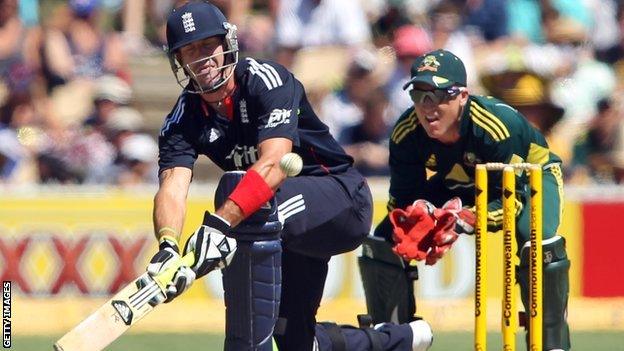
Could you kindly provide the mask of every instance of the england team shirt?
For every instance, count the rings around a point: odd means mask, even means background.
[[[234,74],[236,88],[233,94],[233,115],[231,119],[220,115],[206,104],[199,95],[183,91],[177,101],[173,109],[165,119],[159,135],[159,171],[175,167],[186,167],[192,169],[197,157],[201,154],[205,155],[224,171],[245,170],[258,160],[258,144],[266,139],[275,138],[287,138],[293,142],[293,151],[302,157],[304,165],[301,175],[321,175],[342,173],[353,165],[353,159],[345,153],[313,111],[308,101],[302,84],[285,68],[275,63],[247,58],[237,64]]]

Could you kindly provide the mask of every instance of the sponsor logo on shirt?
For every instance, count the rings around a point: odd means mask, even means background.
[[[214,128],[213,128],[210,130],[209,141],[211,143],[215,141],[220,137],[220,135],[219,131]]]
[[[287,124],[290,122],[290,118],[292,111],[293,110],[279,109],[274,109],[271,113],[267,124],[264,128],[273,128],[281,124]]]
[[[483,162],[472,152],[466,152],[465,154],[464,152],[463,161],[464,165],[471,167],[475,167],[475,165]]]
[[[437,161],[436,156],[435,154],[431,154],[428,160],[426,161],[425,166],[428,168],[436,168],[437,166]]]
[[[238,169],[244,169],[248,166],[253,164],[258,160],[257,150],[257,146],[249,146],[245,145],[241,146],[237,144],[226,157],[227,160],[233,160],[234,166]]]

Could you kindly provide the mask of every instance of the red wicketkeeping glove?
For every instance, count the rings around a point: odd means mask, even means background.
[[[426,258],[426,264],[431,265],[435,264],[451,247],[458,237],[458,233],[473,234],[476,219],[473,212],[467,209],[462,208],[461,198],[455,197],[445,203],[443,207],[434,211],[434,216],[436,220],[436,225],[432,232],[433,240],[433,244]]]
[[[445,203],[442,209],[447,210],[454,214],[457,219],[456,223],[455,230],[458,234],[467,234],[471,235],[474,234],[474,230],[476,223],[476,217],[474,212],[467,208],[463,208],[461,200],[457,197],[455,197]]]
[[[433,238],[430,231],[435,227],[434,211],[437,210],[432,204],[425,200],[417,200],[411,205],[404,209],[395,209],[389,213],[389,218],[393,226],[393,237],[395,244],[393,251],[404,259],[409,261],[413,259],[418,260],[424,260],[433,244]]]

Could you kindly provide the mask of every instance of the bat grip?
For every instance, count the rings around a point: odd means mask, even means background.
[[[195,262],[194,252],[189,252],[174,264],[161,273],[153,277],[154,281],[158,284],[162,291],[165,291],[167,284],[171,282],[175,274],[179,267],[184,266],[190,266]]]

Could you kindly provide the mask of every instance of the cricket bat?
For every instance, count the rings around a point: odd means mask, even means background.
[[[166,286],[172,279],[179,267],[183,265],[191,266],[194,262],[194,254],[191,252],[181,258],[177,263],[160,274],[153,277],[145,273],[123,288],[106,303],[57,341],[54,345],[55,351],[99,351],[103,349],[115,340],[131,326],[148,314],[155,307],[147,303],[153,298],[159,295],[166,295]]]

